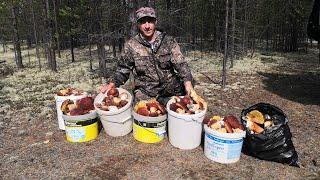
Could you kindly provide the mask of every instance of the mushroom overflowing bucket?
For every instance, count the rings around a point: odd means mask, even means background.
[[[98,134],[98,123],[97,114],[93,106],[93,97],[85,97],[75,101],[68,99],[63,102],[61,106],[62,115],[65,125],[65,130],[67,141],[72,142],[84,142],[92,140],[97,138]]]
[[[235,116],[230,115],[223,118],[219,116],[214,116],[209,120],[207,124],[204,124],[205,133],[204,146],[204,153],[206,157],[216,162],[222,163],[224,164],[237,162],[240,159],[241,151],[243,144],[243,139],[247,133],[244,130],[244,128],[240,122]]]
[[[132,96],[127,90],[120,88],[114,88],[109,90],[106,94],[101,93],[97,95],[94,101],[94,105],[104,129],[107,134],[114,137],[123,136],[129,134],[132,130],[132,117],[131,113],[132,109]]]
[[[202,122],[205,116],[207,109],[207,105],[205,101],[192,90],[191,96],[179,97],[174,97],[168,101],[167,105],[168,117],[168,134],[170,143],[174,146],[181,149],[193,149],[199,146],[201,142],[202,126]]]
[[[57,111],[57,116],[59,129],[64,130],[65,130],[65,125],[64,121],[62,117],[62,113],[63,114],[60,108],[63,102],[68,99],[73,100],[77,100],[83,98],[87,96],[87,94],[88,93],[84,92],[71,88],[66,88],[68,89],[63,89],[58,91],[55,96],[56,107]]]
[[[145,101],[141,101],[136,104],[133,111],[132,112],[133,118],[134,116],[133,131],[133,135],[136,140],[141,142],[148,143],[156,143],[161,141],[165,137],[166,131],[167,117],[167,113],[164,107],[159,102],[154,99],[152,99]]]

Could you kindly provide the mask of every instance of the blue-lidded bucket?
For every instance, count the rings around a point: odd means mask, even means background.
[[[205,124],[204,127],[205,131],[204,152],[205,156],[210,159],[216,162],[222,163],[224,164],[237,162],[240,159],[241,151],[243,143],[243,137],[244,139],[246,133],[245,131],[237,133],[222,133],[212,129]]]

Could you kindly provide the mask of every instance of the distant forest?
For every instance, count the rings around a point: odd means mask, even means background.
[[[221,52],[231,60],[252,54],[257,50],[286,52],[301,51],[307,51],[312,42],[307,36],[306,30],[308,18],[312,9],[313,0],[180,0],[161,0],[155,1],[123,0],[11,0],[0,0],[0,40],[4,52],[10,48],[15,51],[16,64],[18,68],[24,68],[21,53],[21,48],[36,48],[36,54],[39,64],[39,69],[43,68],[40,59],[41,55],[45,57],[49,69],[57,71],[56,57],[60,57],[60,50],[70,49],[72,57],[72,62],[76,61],[74,57],[74,49],[81,46],[97,48],[98,56],[101,62],[109,57],[117,57],[122,48],[124,41],[137,32],[134,16],[137,9],[142,6],[150,6],[156,8],[160,28],[177,38],[178,42],[182,44],[186,50],[198,50],[202,52]],[[111,46],[110,56],[106,51],[105,46]]]

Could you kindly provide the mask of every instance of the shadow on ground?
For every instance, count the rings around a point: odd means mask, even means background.
[[[320,105],[320,73],[315,73],[293,74],[269,73],[258,72],[263,78],[262,82],[265,87],[265,89],[284,98],[297,102],[307,105]]]
[[[319,61],[319,53],[318,49],[310,49],[308,53],[294,53],[272,54],[267,54],[267,56],[261,58],[262,63],[267,65],[269,64],[272,68],[270,72],[257,72],[262,78],[262,82],[265,89],[271,92],[289,100],[307,105],[320,105],[320,74],[319,70],[320,66]]]

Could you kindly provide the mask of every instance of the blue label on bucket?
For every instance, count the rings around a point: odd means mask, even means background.
[[[216,160],[220,162],[236,159],[240,157],[242,147],[243,139],[241,138],[242,139],[231,140],[214,137],[206,133],[205,136],[206,136],[205,143],[205,149],[207,156],[210,156],[210,159]]]
[[[207,137],[217,142],[231,144],[238,143],[244,141],[242,139],[234,140],[227,140],[214,137],[208,134],[206,134]]]
[[[69,135],[73,142],[74,141],[76,142],[81,140],[85,138],[85,129],[83,128],[74,128],[70,129],[66,129],[66,133]]]

